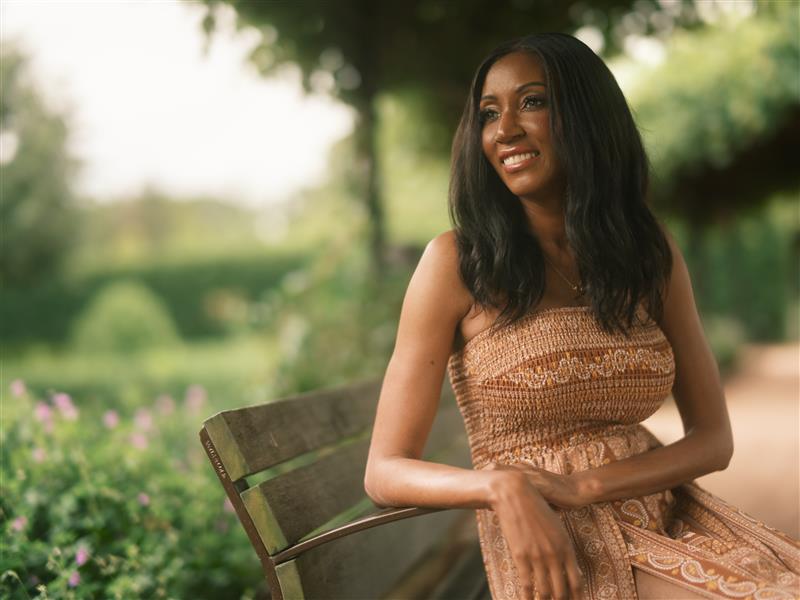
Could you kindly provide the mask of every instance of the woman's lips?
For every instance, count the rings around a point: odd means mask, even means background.
[[[514,164],[508,165],[501,163],[505,172],[508,173],[514,173],[521,170],[526,168],[529,166],[541,156],[539,155],[534,155]]]

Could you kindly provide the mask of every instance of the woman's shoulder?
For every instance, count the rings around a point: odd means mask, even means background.
[[[438,234],[427,243],[414,275],[423,279],[431,286],[441,290],[439,296],[445,298],[451,309],[463,315],[467,313],[472,305],[472,297],[461,278],[459,264],[459,255],[455,231],[451,229]]]
[[[458,251],[456,234],[455,230],[451,229],[440,233],[431,239],[426,245],[425,252],[430,254],[433,259],[441,263],[445,263],[451,267],[457,267],[458,263]]]

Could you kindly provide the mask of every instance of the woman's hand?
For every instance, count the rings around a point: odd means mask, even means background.
[[[583,576],[578,566],[576,554],[570,538],[560,518],[548,504],[546,500],[531,482],[527,474],[515,469],[498,469],[498,477],[493,483],[490,504],[498,517],[501,529],[506,540],[522,586],[525,599],[533,599],[533,581],[541,599],[565,599],[576,600],[582,598]]]
[[[591,503],[577,478],[571,475],[564,475],[541,469],[526,463],[520,463],[508,464],[491,462],[484,468],[490,470],[520,472],[525,474],[531,483],[549,503],[562,508],[573,509]]]

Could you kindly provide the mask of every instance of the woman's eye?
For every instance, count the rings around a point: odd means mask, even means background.
[[[479,121],[480,123],[484,123],[490,119],[491,114],[495,113],[495,111],[488,109],[484,109],[480,111],[479,112]]]
[[[528,96],[524,99],[523,103],[524,105],[528,105],[528,100],[536,102],[538,102],[540,106],[544,104],[544,98],[543,98],[539,96]]]
[[[526,96],[523,101],[523,107],[533,106],[535,107],[545,105],[545,98],[538,96]],[[484,109],[479,112],[479,122],[482,124],[490,120],[493,120],[493,115],[498,114],[493,109]]]

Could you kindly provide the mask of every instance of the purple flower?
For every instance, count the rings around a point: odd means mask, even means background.
[[[42,423],[46,423],[52,420],[53,415],[50,406],[44,402],[38,401],[35,406],[34,413],[36,420]]]
[[[42,447],[37,447],[32,450],[32,454],[33,460],[37,463],[43,462],[46,458],[46,452]]]
[[[185,400],[185,407],[192,413],[196,413],[201,409],[205,402],[207,397],[207,393],[204,387],[197,384],[192,384],[187,390]]]
[[[78,566],[81,566],[86,563],[89,557],[89,552],[85,547],[81,546],[76,552],[75,561]]]
[[[153,422],[152,416],[149,410],[144,408],[137,410],[134,420],[136,427],[142,431],[147,432],[151,430]]]
[[[46,402],[38,401],[35,406],[34,411],[34,418],[42,424],[45,432],[50,433],[53,431],[54,424],[53,413],[52,409]]]
[[[18,516],[13,520],[11,525],[11,529],[16,532],[20,532],[24,530],[28,524],[28,520],[26,516]]]
[[[23,380],[20,379],[16,379],[11,382],[10,387],[10,391],[13,396],[18,398],[24,396],[27,392],[26,386]]]
[[[70,396],[65,393],[57,393],[52,398],[53,405],[57,408],[63,417],[68,420],[76,420],[78,417],[78,410],[74,405]]]
[[[117,412],[113,410],[109,410],[104,413],[103,418],[103,422],[106,428],[111,429],[115,428],[119,423],[119,416]]]
[[[137,500],[141,506],[148,506],[150,503],[150,499],[149,495],[143,492],[140,492],[137,497]]]
[[[76,587],[80,582],[80,575],[77,571],[73,571],[70,575],[68,581],[68,585],[71,587]]]
[[[235,509],[230,500],[227,496],[223,503],[223,510],[226,512],[231,513],[235,513]]]
[[[137,449],[142,450],[146,449],[149,445],[149,441],[146,435],[139,432],[134,432],[130,437],[131,444]]]
[[[175,401],[170,395],[166,394],[160,394],[156,400],[156,406],[159,413],[163,415],[169,415],[173,413],[175,408]]]

